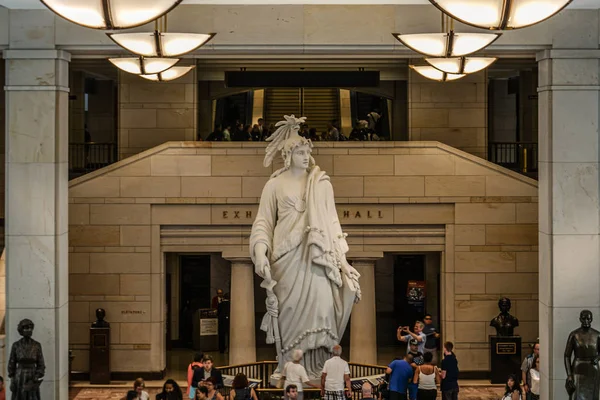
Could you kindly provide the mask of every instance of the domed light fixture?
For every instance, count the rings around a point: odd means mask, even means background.
[[[56,14],[65,19],[78,25],[94,29],[111,30],[128,29],[146,24],[166,14],[180,4],[184,0],[40,0],[44,5]]]
[[[176,64],[181,60],[174,58],[146,58],[139,56],[141,57],[113,58],[109,58],[109,61],[118,68],[126,72],[133,74],[140,75],[157,74],[167,70]]]
[[[443,72],[450,74],[471,74],[483,70],[496,61],[498,59],[491,57],[453,57],[451,58],[426,58],[425,61],[433,67]]]
[[[175,80],[185,75],[195,67],[193,66],[186,66],[184,67],[173,67],[167,70],[157,74],[140,75],[140,77],[144,78],[148,80],[160,82],[166,82],[170,81]]]
[[[450,74],[439,70],[431,66],[418,66],[410,65],[410,69],[411,68],[421,75],[429,79],[441,82],[451,81],[463,78],[466,74]]]
[[[453,29],[453,22],[449,17],[442,13],[441,18],[441,33],[405,34],[392,33],[392,35],[405,46],[414,51],[421,54],[432,57],[460,57],[468,55],[478,51],[488,46],[500,37],[502,33],[456,33]]]
[[[393,34],[403,45],[414,51],[427,56],[436,57],[459,57],[468,55],[478,51],[486,47],[499,38],[501,34],[497,33],[455,33],[453,30],[446,33],[405,34]]]
[[[567,6],[573,0],[428,0],[444,13],[461,22],[475,27],[492,30],[519,29],[539,23],[555,15]]]
[[[177,57],[191,52],[204,45],[214,37],[216,33],[167,33],[167,17],[166,15],[155,22],[155,30],[151,33],[107,33],[107,36],[117,44],[129,51],[142,56],[151,57]]]
[[[131,52],[142,56],[151,57],[177,57],[188,53],[197,49],[205,44],[214,37],[215,33],[205,34],[183,33],[167,33],[156,30],[152,33],[106,33],[112,40],[120,46]]]

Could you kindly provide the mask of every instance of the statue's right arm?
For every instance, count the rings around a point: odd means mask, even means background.
[[[8,378],[13,378],[15,374],[16,370],[16,363],[17,363],[15,351],[14,347],[14,343],[13,345],[10,354],[7,366]]]
[[[564,362],[567,375],[567,389],[574,384],[573,380],[573,376],[571,358],[573,351],[573,342],[574,340],[573,333],[571,333],[568,338],[565,350],[564,357]]]

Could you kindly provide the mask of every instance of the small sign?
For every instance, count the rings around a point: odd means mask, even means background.
[[[538,100],[538,95],[528,95],[528,100]]]
[[[214,318],[206,318],[200,320],[200,336],[210,336],[217,335],[218,333],[218,319]]]
[[[503,354],[507,355],[516,354],[517,350],[516,343],[498,342],[500,343],[496,343],[496,354]]]

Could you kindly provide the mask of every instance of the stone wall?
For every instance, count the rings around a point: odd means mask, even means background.
[[[183,77],[171,82],[152,82],[128,73],[120,72],[119,77],[119,158],[123,159],[153,147],[169,141],[195,140],[196,136],[197,104],[197,90],[196,73],[195,68]]]
[[[485,71],[469,75],[459,80],[450,82],[436,82],[423,77],[411,69],[409,76],[409,124],[410,140],[415,141],[435,140],[485,159],[487,155],[487,76]]]
[[[438,252],[442,255],[440,316],[443,339],[454,341],[462,370],[487,370],[489,366],[487,335],[489,320],[497,314],[497,299],[504,295],[513,299],[513,312],[522,322],[517,331],[528,344],[537,338],[537,183],[466,153],[435,142],[374,143],[354,142],[322,142],[315,145],[314,154],[316,162],[331,175],[342,224],[349,233],[351,257],[402,252]],[[89,338],[88,329],[95,308],[104,307],[113,328],[112,347],[112,371],[161,371],[165,366],[164,321],[165,315],[165,252],[222,253],[247,254],[247,236],[263,185],[279,163],[270,168],[262,168],[264,143],[234,143],[189,142],[165,144],[70,182],[70,340],[76,356],[74,369],[87,370]]]

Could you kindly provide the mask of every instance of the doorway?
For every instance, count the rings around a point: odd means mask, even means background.
[[[435,325],[439,327],[441,253],[437,252],[431,253],[405,254],[387,254],[377,262],[375,271],[376,283],[377,338],[378,348],[378,357],[381,362],[388,362],[405,351],[406,345],[398,341],[396,337],[397,326],[414,326],[414,322],[418,320],[422,321],[425,314],[431,314]]]

